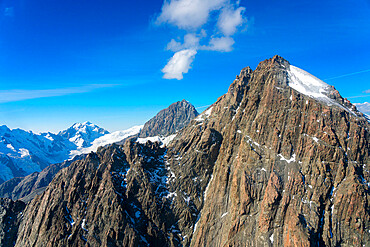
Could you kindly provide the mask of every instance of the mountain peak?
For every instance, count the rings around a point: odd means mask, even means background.
[[[85,125],[89,125],[93,124],[89,121],[86,121],[81,124]]]
[[[269,59],[267,59],[259,63],[256,70],[264,69],[269,68],[288,68],[290,64],[287,60],[282,57],[278,55],[276,55]]]
[[[65,130],[58,133],[58,135],[70,140],[71,142],[75,143],[77,147],[81,148],[82,147],[87,147],[94,140],[104,135],[109,133],[108,131],[88,121],[85,121],[87,122],[73,124],[71,127]]]
[[[184,99],[181,101],[179,101],[172,104],[167,108],[160,111],[156,116],[151,119],[146,123],[140,133],[139,137],[166,136],[168,136],[175,133],[184,127],[194,118],[199,115],[194,106]]]
[[[363,118],[355,116],[342,107],[323,103],[312,96],[299,92],[288,84],[317,87],[317,92],[328,87],[329,93],[328,98],[340,102],[341,98],[334,89],[293,67],[279,56],[263,62],[254,72],[248,67],[242,70],[240,78],[234,80],[227,94],[223,95],[203,113],[179,132],[171,143],[163,148],[156,142],[148,142],[144,145],[132,138],[120,146],[114,145],[97,150],[98,155],[89,155],[85,160],[74,163],[57,175],[44,193],[30,202],[22,213],[16,246],[45,246],[54,238],[53,245],[98,246],[102,245],[167,246],[215,246],[221,243],[226,246],[284,245],[289,246],[337,246],[341,245],[362,246],[370,241],[368,199],[370,151],[369,123]],[[146,136],[167,135],[180,127],[181,115],[189,117],[195,110],[185,103],[176,102],[147,122],[140,134]]]

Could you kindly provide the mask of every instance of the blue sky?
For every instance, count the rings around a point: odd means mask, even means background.
[[[295,65],[309,72],[337,88],[343,96],[354,102],[370,101],[370,0],[281,1],[183,0],[134,1],[114,0],[107,1],[85,0],[0,0],[0,123],[13,128],[21,128],[37,132],[44,131],[58,132],[76,122],[91,121],[110,131],[121,130],[144,122],[175,101],[186,99],[199,108],[210,104],[227,91],[229,85],[243,67],[250,66],[254,69],[260,61],[279,54]]]

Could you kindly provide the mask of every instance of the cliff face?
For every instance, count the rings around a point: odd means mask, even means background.
[[[297,90],[301,73],[278,55],[271,59],[261,62],[255,71],[245,67],[231,85],[227,93],[218,99],[211,107],[194,119],[184,128],[178,132],[174,140],[164,149],[155,143],[140,144],[131,139],[123,144],[102,148],[59,172],[44,193],[29,203],[23,213],[24,217],[19,228],[16,246],[229,246],[315,246],[319,245],[336,246],[362,246],[370,242],[369,193],[370,138],[368,121],[332,87],[319,88],[311,91]]]
[[[193,105],[186,100],[182,100],[172,104],[167,108],[161,111],[154,117],[147,122],[145,124],[143,128],[140,132],[139,137],[145,138],[143,137],[163,136],[167,136],[175,133],[183,128],[188,125],[189,122],[198,115],[198,113]]]
[[[358,246],[369,243],[369,200],[368,195],[369,167],[369,123],[333,88],[328,89],[329,98],[335,100],[331,105],[298,92],[289,87],[289,63],[278,56],[261,63],[253,73],[249,68],[243,70],[231,86],[227,94],[219,99],[213,106],[208,121],[201,126],[211,126],[222,135],[223,141],[213,171],[213,178],[207,189],[207,195],[191,244],[193,246],[236,246],[240,245],[255,246],[271,245],[276,246],[308,246],[322,244],[329,246],[345,245]]]
[[[12,200],[5,198],[0,198],[0,246],[14,246],[15,242],[17,238],[17,233],[20,222],[22,218],[22,212],[25,208],[25,204],[20,201],[13,202]]]

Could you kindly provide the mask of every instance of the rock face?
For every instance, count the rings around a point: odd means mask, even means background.
[[[139,137],[141,137],[166,136],[173,134],[180,130],[189,124],[192,119],[199,115],[194,106],[187,101],[183,100],[172,104],[167,108],[161,111],[154,117],[147,122],[146,122],[144,126],[140,132]]]
[[[370,143],[369,124],[366,118],[333,88],[298,70],[281,57],[277,56],[260,63],[255,71],[245,67],[231,85],[227,93],[221,97],[210,107],[177,133],[176,138],[164,149],[156,143],[139,144],[133,137],[121,145],[114,145],[100,149],[59,172],[44,193],[32,200],[23,212],[24,217],[19,228],[16,246],[323,246],[365,246],[370,242],[369,187]],[[303,77],[312,82],[302,86]],[[316,87],[304,87],[310,83]]]
[[[0,198],[0,246],[14,246],[15,242],[17,238],[17,234],[19,223],[22,218],[22,211],[25,207],[24,203],[20,201],[13,202],[12,200],[5,198]]]
[[[9,180],[0,185],[0,198],[9,198],[13,200],[21,200],[27,202],[33,199],[37,195],[42,193],[46,188],[52,180],[57,173],[62,169],[68,166],[72,163],[72,160],[64,161],[65,162],[50,165],[44,169],[40,172],[35,172],[25,177],[17,177]],[[82,155],[78,157],[76,156],[74,160],[82,159],[83,157]]]

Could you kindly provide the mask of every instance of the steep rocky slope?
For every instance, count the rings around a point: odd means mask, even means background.
[[[0,185],[0,198],[9,198],[13,200],[21,200],[27,202],[34,198],[36,195],[41,194],[52,180],[57,173],[62,169],[68,166],[75,160],[83,159],[83,155],[77,156],[72,160],[64,161],[65,162],[50,165],[44,169],[40,172],[35,172],[25,177],[17,177],[9,180]]]
[[[16,200],[20,199],[26,202],[32,199],[38,194],[42,193],[58,171],[70,165],[73,160],[82,159],[87,153],[94,152],[101,146],[106,146],[115,142],[123,143],[129,137],[138,135],[143,126],[135,126],[129,129],[122,131],[118,131],[107,134],[107,131],[93,124],[87,122],[81,124],[77,123],[70,128],[59,133],[59,135],[73,140],[77,143],[88,143],[87,148],[85,144],[76,149],[71,151],[71,154],[76,155],[73,159],[61,163],[53,164],[47,167],[40,172],[35,172],[25,177],[16,177],[7,181],[0,185],[0,197],[4,197]],[[162,126],[161,132],[162,136],[152,136],[145,138],[141,138],[137,141],[144,143],[149,140],[153,141],[156,140],[161,143],[166,143],[174,137],[172,135],[174,130],[178,131],[184,126],[188,124],[191,119],[198,115],[194,107],[188,102],[184,100],[174,103],[167,108],[161,111],[154,117],[146,123],[146,133],[150,134],[157,133],[159,126]]]
[[[167,108],[161,111],[154,117],[147,122],[145,124],[143,128],[140,132],[139,137],[145,138],[146,137],[163,136],[167,136],[175,133],[183,128],[188,125],[190,121],[199,115],[194,106],[187,101],[183,100],[172,104]]]
[[[231,86],[227,94],[219,99],[213,106],[207,123],[202,124],[213,128],[224,137],[213,172],[213,178],[208,187],[206,200],[191,243],[192,246],[231,246],[243,244],[250,246],[272,245],[277,246],[314,246],[318,245],[337,246],[361,246],[370,242],[369,226],[369,167],[370,163],[369,150],[369,124],[363,116],[332,87],[322,88],[327,100],[307,96],[289,87],[293,80],[289,63],[280,57],[276,56],[259,64],[255,72],[248,68],[244,69]]]
[[[245,67],[230,86],[228,92],[209,108],[178,132],[174,140],[166,147],[160,147],[158,143],[139,144],[134,137],[123,144],[102,148],[59,172],[43,194],[31,201],[23,212],[24,217],[20,225],[16,246],[323,246],[365,246],[370,242],[369,191],[370,140],[369,131],[370,126],[366,119],[350,102],[342,98],[335,89],[293,66],[278,55],[259,64],[255,71]]]
[[[5,198],[0,198],[0,246],[14,246],[15,242],[17,238],[18,227],[20,222],[22,218],[22,212],[25,208],[25,204],[20,201],[13,202],[12,200]]]

